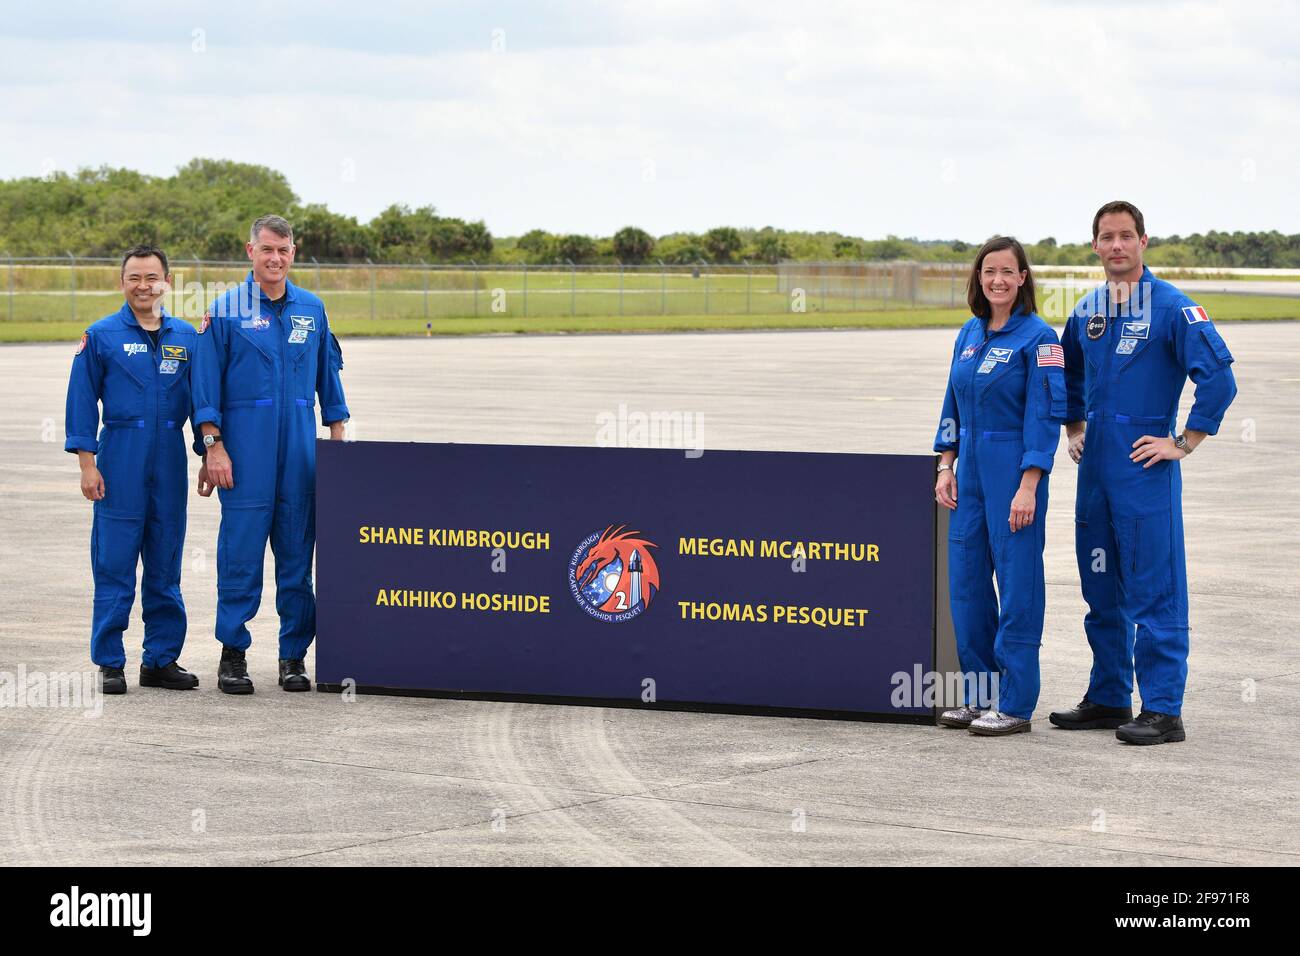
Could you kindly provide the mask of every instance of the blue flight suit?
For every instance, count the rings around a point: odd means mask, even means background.
[[[1204,311],[1178,289],[1145,269],[1128,302],[1113,303],[1106,283],[1081,299],[1067,322],[1063,340],[1067,364],[1068,422],[1087,421],[1076,503],[1076,551],[1083,595],[1090,609],[1083,624],[1095,658],[1086,699],[1101,706],[1131,707],[1135,665],[1143,710],[1180,716],[1187,671],[1188,608],[1179,462],[1163,460],[1147,468],[1130,460],[1134,442],[1144,435],[1168,437],[1174,429],[1181,394],[1188,376],[1196,384],[1195,401],[1184,427],[1215,435],[1236,391],[1231,354]]]
[[[966,701],[1029,720],[1039,697],[1039,655],[1045,610],[1043,553],[1050,473],[1067,405],[1061,353],[1056,334],[1038,315],[1015,310],[1003,328],[990,334],[985,321],[972,316],[957,335],[934,451],[957,451],[957,508],[949,522],[949,581],[951,606],[961,667],[967,675],[998,675],[998,700]],[[1037,487],[1034,521],[1013,534],[1009,524],[1012,499],[1019,488],[1024,469],[1038,466],[1044,473]]]
[[[315,398],[319,396],[322,425],[349,419],[339,372],[342,367],[341,349],[330,330],[323,303],[317,296],[286,281],[283,298],[273,303],[261,292],[250,272],[244,282],[213,302],[200,330],[194,374],[195,422],[216,424],[232,462],[234,488],[218,490],[222,506],[217,558],[218,586],[216,637],[223,644],[242,651],[252,642],[246,623],[255,617],[261,601],[265,547],[269,537],[275,560],[280,659],[302,659],[315,636],[315,607],[311,571],[315,539]]]
[[[104,482],[105,498],[95,501],[90,550],[94,590],[90,659],[98,666],[125,667],[123,637],[135,598],[136,568],[143,557],[141,590],[144,631],[142,665],[162,669],[180,656],[186,633],[187,620],[180,585],[186,523],[187,461],[182,425],[191,415],[191,373],[198,336],[191,324],[163,313],[157,349],[126,303],[119,311],[89,326],[74,357],[67,394],[65,451],[92,451]],[[103,425],[100,429],[99,403],[103,404]]]

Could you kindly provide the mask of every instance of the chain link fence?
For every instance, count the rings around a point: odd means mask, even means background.
[[[290,280],[322,296],[332,318],[425,321],[464,317],[720,315],[845,312],[899,308],[959,306],[964,300],[965,267],[907,262],[872,263],[854,262],[755,264],[547,265],[321,263],[309,258],[296,261]],[[19,258],[0,254],[5,283],[0,321],[89,323],[120,307],[119,260],[101,258]],[[165,305],[171,313],[198,322],[212,299],[245,279],[250,265],[245,261],[173,260],[171,264],[173,283]]]

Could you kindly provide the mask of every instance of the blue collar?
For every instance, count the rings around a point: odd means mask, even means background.
[[[245,283],[251,287],[251,293],[254,298],[259,299],[264,299],[269,302],[276,301],[269,298],[256,282],[254,278],[251,268],[245,279]],[[284,301],[288,303],[296,300],[296,288],[286,277],[285,286]]]
[[[1013,330],[1025,321],[1031,315],[1018,306],[1012,311],[1005,325],[994,333],[991,333],[989,329],[989,320],[981,320],[986,339],[990,334],[1005,333]]]
[[[129,302],[124,302],[118,314],[123,323],[130,327],[135,327],[145,331],[136,318],[134,313],[130,306]],[[164,309],[160,313],[161,323],[158,332],[173,330],[177,327],[177,320]]]

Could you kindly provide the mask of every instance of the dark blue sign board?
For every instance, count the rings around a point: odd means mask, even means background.
[[[930,722],[933,708],[891,698],[894,675],[935,671],[937,556],[932,456],[713,451],[692,458],[681,450],[319,441],[317,469],[317,677],[319,689],[397,694]]]

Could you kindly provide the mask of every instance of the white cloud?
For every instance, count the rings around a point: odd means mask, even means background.
[[[977,239],[996,231],[1078,239],[1099,202],[1122,195],[1140,202],[1156,234],[1223,228],[1296,230],[1300,134],[1293,5],[1182,3],[923,3],[567,4],[557,7],[449,5],[439,16],[416,5],[374,5],[373,20],[353,27],[353,6],[327,5],[298,29],[250,30],[251,13],[215,15],[188,7],[143,34],[102,23],[103,39],[26,22],[24,36],[0,38],[0,135],[6,140],[0,175],[38,175],[47,168],[112,164],[163,174],[197,154],[260,162],[282,170],[302,197],[367,219],[389,202],[432,203],[448,214],[484,219],[498,235],[532,228],[607,233],[632,222],[658,233],[727,223]],[[207,51],[191,52],[191,29],[202,22]],[[504,29],[505,53],[492,50],[493,28]],[[355,181],[340,174],[345,160],[355,164]]]

